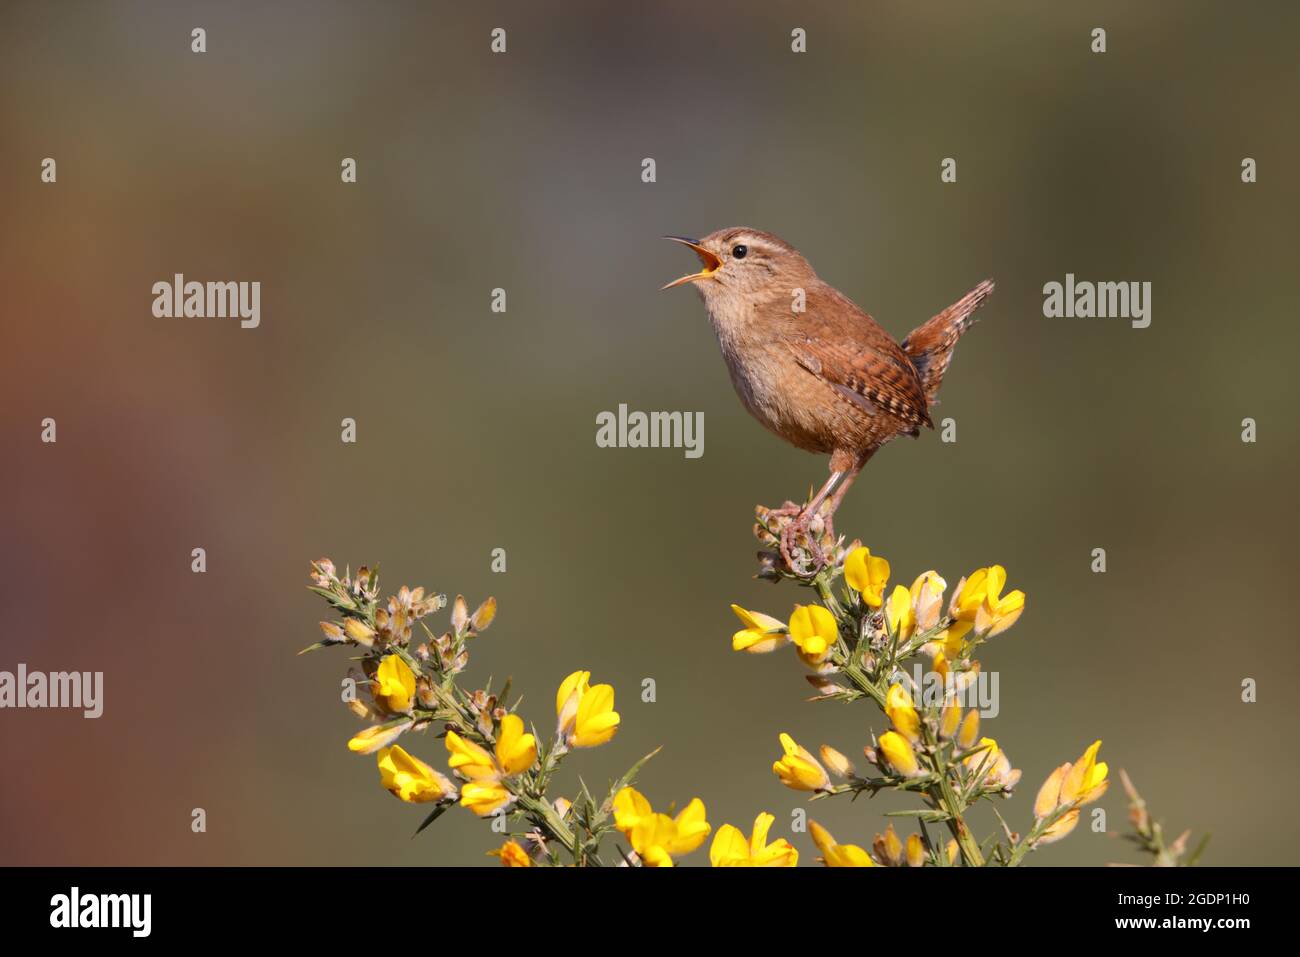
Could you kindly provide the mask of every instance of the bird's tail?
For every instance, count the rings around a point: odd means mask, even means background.
[[[917,368],[928,405],[936,404],[936,396],[958,340],[975,321],[974,313],[994,290],[993,280],[984,280],[962,298],[911,332],[902,343],[902,347]]]

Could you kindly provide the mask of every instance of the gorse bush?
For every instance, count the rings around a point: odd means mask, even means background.
[[[792,569],[776,547],[791,511],[759,509],[755,532],[762,544],[759,578],[791,582],[811,593],[785,620],[732,604],[741,626],[731,640],[735,651],[765,655],[791,645],[815,691],[814,701],[865,702],[875,707],[880,731],[858,747],[862,766],[829,744],[813,753],[782,732],[772,770],[779,783],[818,800],[891,790],[907,794],[918,806],[892,815],[916,825],[904,838],[890,824],[866,846],[840,842],[813,818],[806,827],[820,862],[828,866],[1015,866],[1036,849],[1068,836],[1079,824],[1081,809],[1104,795],[1111,779],[1097,740],[1051,772],[1038,789],[1025,828],[1016,831],[998,809],[1020,784],[1021,774],[998,741],[982,733],[979,709],[963,706],[981,679],[980,651],[1017,623],[1027,604],[1022,590],[1006,590],[1007,574],[1000,565],[977,569],[949,588],[937,571],[923,571],[908,585],[893,582],[891,563],[855,542],[846,548],[815,522],[821,561],[811,576]],[[488,629],[497,613],[494,598],[473,610],[459,595],[451,604],[448,629],[439,634],[427,623],[448,605],[445,597],[403,587],[381,603],[377,571],[339,572],[329,559],[313,562],[311,590],[329,602],[339,618],[320,623],[323,638],[305,651],[343,644],[358,653],[354,684],[369,693],[346,696],[349,708],[368,724],[346,743],[355,754],[375,755],[380,784],[403,802],[429,806],[418,833],[455,805],[480,817],[500,816],[508,829],[506,842],[488,852],[508,866],[670,866],[706,843],[713,866],[796,866],[801,852],[786,838],[768,840],[775,816],[761,811],[747,833],[729,823],[712,830],[702,799],[693,797],[679,813],[656,811],[633,784],[652,752],[599,794],[582,785],[572,800],[550,794],[555,771],[575,752],[609,743],[621,726],[613,688],[576,669],[556,689],[554,723],[540,732],[511,705],[511,683],[473,690],[462,683],[472,643]],[[1133,842],[1159,864],[1193,863],[1201,849],[1187,856],[1187,833],[1168,844],[1126,776]],[[993,833],[981,837],[972,830],[969,812],[982,803],[993,809]],[[432,738],[441,736],[447,772],[429,764]]]

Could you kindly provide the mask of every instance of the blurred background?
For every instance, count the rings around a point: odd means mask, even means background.
[[[702,797],[715,827],[774,811],[780,836],[801,799],[772,776],[779,731],[855,754],[883,722],[868,706],[812,705],[796,658],[732,654],[730,601],[785,617],[803,592],[754,581],[753,505],[800,496],[827,465],[772,438],[739,405],[697,295],[657,287],[694,267],[690,254],[657,238],[744,223],[778,233],[898,338],[988,276],[999,284],[945,379],[940,414],[957,420],[958,442],[900,440],[873,460],[836,522],[891,560],[898,580],[935,566],[949,579],[998,561],[1030,599],[1022,621],[980,657],[1000,675],[1001,715],[985,724],[1026,777],[1004,814],[1024,828],[1038,783],[1098,736],[1112,768],[1126,767],[1168,830],[1212,831],[1207,864],[1295,863],[1297,667],[1292,628],[1300,425],[1296,422],[1297,7],[1288,4],[718,3],[384,4],[5,3],[0,18],[3,509],[0,513],[0,669],[105,671],[105,714],[0,711],[0,862],[8,864],[493,864],[488,826],[459,811],[412,840],[421,813],[381,790],[373,762],[343,748],[359,724],[338,702],[346,652],[300,657],[326,607],[305,589],[310,559],[382,566],[385,594],[404,583],[501,603],[497,624],[474,648],[470,683],[512,674],[527,719],[549,725],[557,682],[578,667],[615,686],[624,725],[613,743],[569,761],[560,788],[607,782],[655,745],[665,746],[640,779],[655,807]],[[705,454],[595,447],[595,415],[618,407],[704,412]],[[1042,286],[1070,272],[1081,279],[1152,282],[1152,323],[1042,317]],[[262,282],[262,323],[152,317],[153,282],[186,278]],[[897,800],[818,802],[814,813],[841,841],[868,844]],[[1031,864],[1138,862],[1125,844],[1081,829]],[[406,747],[442,767],[443,745],[429,735]],[[1113,830],[1125,827],[1119,787],[1103,798]],[[489,31],[507,28],[508,53],[489,53]],[[358,184],[340,183],[341,158],[357,158]],[[940,184],[942,158],[958,159],[958,183]],[[358,443],[340,443],[341,418],[357,419]],[[57,185],[39,182],[42,158],[57,159]],[[1259,703],[1240,703],[1242,679],[1259,681]],[[57,419],[58,444],[40,443],[42,418]],[[1106,54],[1089,52],[1092,27],[1108,30]],[[493,287],[507,289],[508,313],[488,310]],[[1240,182],[1245,156],[1258,160],[1259,183]],[[192,548],[207,549],[208,573],[190,572]],[[207,54],[189,51],[194,26],[207,29]],[[792,28],[807,30],[808,53],[790,52]],[[641,183],[642,158],[657,160],[657,183]],[[190,832],[194,807],[207,810],[207,834]],[[1258,420],[1257,444],[1239,439],[1246,416]],[[1089,570],[1096,547],[1107,549],[1108,573]],[[657,680],[657,703],[639,701],[645,677]],[[489,568],[496,547],[507,550],[506,574]]]

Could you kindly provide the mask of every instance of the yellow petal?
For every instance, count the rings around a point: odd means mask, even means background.
[[[906,861],[909,867],[919,867],[924,866],[926,859],[925,847],[922,839],[919,834],[914,833],[909,836],[906,843]]]
[[[821,605],[796,606],[789,623],[789,637],[803,653],[810,656],[821,656],[827,654],[838,638],[838,625],[832,613]]]
[[[564,712],[567,704],[574,693],[587,689],[591,672],[578,670],[572,673],[563,680],[557,693],[556,704],[557,716],[561,716]]]
[[[957,745],[962,750],[968,750],[974,746],[979,737],[980,718],[978,711],[972,708],[962,721],[957,738]]]
[[[533,867],[531,858],[515,840],[509,840],[498,849],[488,852],[488,856],[496,856],[500,858],[503,866],[508,867]]]
[[[356,753],[367,754],[373,753],[395,741],[406,730],[412,725],[408,720],[392,726],[377,725],[366,728],[352,737],[347,743],[348,749]]]
[[[495,751],[498,764],[507,776],[518,774],[532,767],[537,757],[536,739],[532,733],[524,733],[522,719],[517,715],[512,713],[506,715],[502,720]]]
[[[888,625],[889,633],[901,641],[911,637],[916,623],[912,606],[912,598],[908,589],[902,585],[897,585],[892,592],[886,605],[886,620]]]
[[[773,771],[785,786],[796,790],[817,791],[827,789],[830,784],[829,777],[824,769],[812,755],[796,743],[788,734],[782,733],[780,739],[785,755],[773,764]]]
[[[446,778],[422,761],[410,755],[399,746],[394,745],[380,750],[377,760],[382,785],[401,800],[411,803],[423,803],[440,800],[454,794],[454,786]]]
[[[569,738],[569,744],[574,747],[594,747],[607,742],[614,736],[620,722],[620,715],[614,711],[614,690],[610,684],[591,686],[581,697],[576,714],[573,731]]]
[[[463,785],[460,792],[462,805],[480,817],[488,816],[511,802],[512,794],[498,781],[491,780],[487,781],[472,781]]]
[[[890,573],[889,563],[885,559],[871,555],[867,548],[860,547],[850,552],[845,561],[844,571],[845,581],[862,596],[865,603],[872,608],[879,608],[882,603],[882,594]]]
[[[626,835],[642,820],[652,815],[652,809],[650,803],[640,792],[630,786],[622,788],[616,795],[613,804],[616,827]]]
[[[711,828],[706,819],[705,806],[699,798],[693,798],[673,821],[674,826],[672,836],[663,845],[670,855],[675,857],[689,853],[699,847],[711,832]]]
[[[738,866],[749,866],[750,862],[749,846],[742,832],[733,825],[725,824],[718,829],[710,848],[710,862],[713,867]]]
[[[1060,803],[1060,792],[1062,782],[1071,769],[1071,763],[1065,763],[1056,768],[1047,778],[1039,790],[1034,803],[1033,812],[1035,817],[1041,819],[1050,814]]]
[[[1079,799],[1082,795],[1105,779],[1105,765],[1099,779],[1095,772],[1095,759],[1102,742],[1098,740],[1088,747],[1083,754],[1073,765],[1062,782],[1060,796],[1060,804],[1069,804]]]
[[[491,755],[482,747],[449,730],[446,734],[445,745],[450,755],[448,763],[452,770],[456,771],[469,780],[482,780],[495,779],[498,775],[498,770]]]
[[[962,710],[957,704],[951,703],[945,706],[941,714],[939,733],[942,740],[950,739],[956,734],[962,718]]]
[[[372,684],[372,694],[377,704],[386,712],[395,714],[409,712],[415,695],[416,681],[414,673],[401,657],[395,654],[384,656],[377,669]]]
[[[888,731],[881,735],[879,741],[879,747],[889,765],[899,774],[905,777],[911,777],[919,774],[921,770],[914,751],[909,741],[903,736],[893,731]]]
[[[896,683],[889,688],[887,696],[885,710],[895,730],[913,742],[920,741],[920,718],[914,706],[911,695],[903,689],[900,683]]]
[[[845,755],[828,745],[823,744],[819,751],[822,763],[828,768],[830,772],[841,778],[848,778],[854,775],[855,771],[854,765]]]

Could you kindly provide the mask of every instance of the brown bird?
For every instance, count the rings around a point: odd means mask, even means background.
[[[851,483],[878,448],[899,435],[919,436],[921,426],[933,428],[930,411],[958,339],[974,321],[973,314],[995,288],[988,280],[909,334],[899,346],[873,318],[821,278],[798,251],[775,235],[747,227],[730,227],[697,239],[664,237],[694,249],[704,268],[664,285],[664,289],[692,282],[703,298],[735,388],[746,408],[762,425],[800,449],[830,455],[830,477],[805,507],[787,505],[785,514],[798,516],[782,530],[780,551],[793,571],[792,548],[825,503],[827,527]],[[819,567],[825,561],[819,545],[809,537],[813,559]]]

